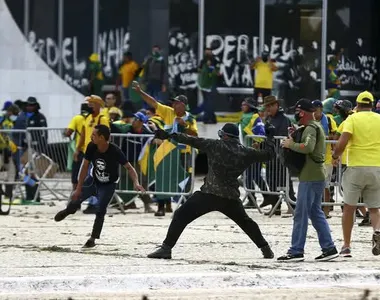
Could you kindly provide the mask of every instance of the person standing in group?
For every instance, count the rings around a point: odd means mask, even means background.
[[[261,57],[257,57],[254,63],[251,68],[255,71],[255,75],[254,91],[253,98],[257,103],[260,93],[263,100],[266,96],[270,96],[272,91],[273,85],[273,73],[277,71],[278,67],[273,59],[270,59],[268,51],[263,51]],[[256,104],[260,105],[263,103],[258,103]]]
[[[157,115],[161,117],[165,125],[164,130],[171,132],[179,132],[194,136],[198,136],[198,131],[196,119],[191,114],[186,111],[188,102],[186,96],[180,95],[172,99],[173,103],[172,107],[160,103],[154,98],[143,91],[137,82],[133,82],[133,88],[149,106],[154,108]],[[169,173],[174,176],[181,176],[185,173],[192,173],[191,159],[192,151],[189,146],[183,147],[177,144],[175,148],[166,155],[167,159],[172,159],[177,154],[172,151],[180,151],[180,159],[173,161],[166,161],[162,158],[160,164],[162,168],[157,174],[156,187],[165,187],[166,189],[165,183],[169,183],[170,188],[175,188],[176,184],[174,184],[177,178],[171,178],[164,176]],[[155,215],[159,217],[165,215],[165,212],[171,212],[171,200],[167,198],[158,200],[158,210]],[[171,148],[166,142],[160,145],[162,150]],[[185,169],[177,172],[171,172],[167,168],[171,168],[174,170],[180,170],[182,166]],[[191,180],[188,180],[186,187],[187,191]],[[161,185],[161,179],[163,180]],[[157,198],[162,198],[158,196]]]
[[[72,160],[72,165],[71,170],[72,174],[71,179],[73,187],[73,190],[75,190],[78,182],[78,178],[79,172],[82,162],[84,155],[84,145],[80,148],[78,147],[80,142],[82,131],[86,118],[90,111],[88,103],[81,103],[81,113],[73,117],[65,131],[65,136],[70,137],[74,133],[73,141],[75,142],[75,150],[77,149],[80,151],[76,154],[76,158]]]
[[[325,145],[325,135],[323,130],[319,123],[315,121],[314,114],[315,109],[309,99],[301,99],[296,104],[295,120],[302,126],[305,126],[300,143],[295,143],[291,137],[286,138],[282,143],[282,147],[286,148],[299,153],[305,154],[306,160],[304,165],[299,175],[300,181],[297,196],[293,225],[291,245],[286,255],[279,257],[277,261],[304,261],[304,250],[308,225],[309,218],[317,232],[320,245],[322,249],[322,254],[314,259],[318,261],[327,261],[337,258],[339,255],[332,239],[329,226],[321,206],[323,194],[325,186],[325,171],[324,167]]]
[[[143,64],[143,73],[142,84],[146,85],[147,93],[152,97],[160,101],[162,100],[161,93],[166,93],[166,76],[167,70],[164,58],[161,52],[161,48],[157,45],[152,46],[152,53],[148,57]]]
[[[108,93],[107,95],[106,93],[105,103],[105,107],[102,111],[102,113],[108,117],[110,119],[111,119],[110,114],[110,112],[111,108],[114,112],[116,110],[118,115],[120,116],[120,119],[123,115],[123,111],[122,113],[121,109],[116,106],[116,97],[114,93]]]
[[[265,136],[265,131],[264,124],[258,113],[258,108],[254,105],[254,101],[252,97],[246,97],[242,103],[242,116],[240,121],[238,125],[240,134],[240,142],[245,145],[247,135],[252,135]],[[261,163],[255,163],[249,167],[246,171],[246,185],[247,189],[255,189],[255,183],[257,184],[261,191],[267,191],[266,183],[261,175],[262,165]],[[255,204],[253,200],[248,196],[248,202],[245,206],[245,208],[255,208]],[[259,148],[260,144],[264,139],[256,137],[249,141],[255,141],[255,147]],[[251,193],[252,197],[256,199],[255,193]],[[264,199],[267,195],[263,195]]]
[[[198,218],[210,212],[215,211],[221,212],[236,223],[250,238],[263,253],[264,258],[271,259],[274,255],[268,243],[264,238],[257,223],[252,220],[247,214],[239,197],[240,197],[238,177],[251,165],[256,162],[265,162],[274,158],[275,154],[273,132],[273,126],[266,124],[266,130],[267,138],[264,143],[264,150],[259,150],[243,146],[239,141],[239,129],[235,124],[227,123],[223,127],[218,133],[220,139],[217,140],[200,138],[180,133],[169,133],[162,130],[157,130],[155,137],[162,140],[170,139],[194,147],[207,154],[208,160],[208,172],[204,180],[204,184],[199,191],[195,192],[174,214],[173,218],[168,230],[167,235],[162,245],[155,251],[147,256],[148,258],[171,259],[172,250],[186,226]]]
[[[284,111],[280,105],[280,101],[274,96],[268,96],[264,98],[264,102],[263,106],[265,107],[267,116],[266,120],[275,127],[275,136],[288,136],[288,128],[292,126],[290,119],[285,115]],[[266,166],[266,173],[267,181],[269,188],[271,192],[278,192],[279,188],[285,190],[286,184],[286,169],[281,162],[279,158],[277,158],[274,160],[269,162]],[[279,195],[265,195],[264,200],[260,207],[265,207],[269,205],[273,207],[275,206],[279,199]],[[296,201],[293,184],[290,178],[289,180],[289,187],[290,185],[289,194],[291,200]],[[275,212],[275,215],[281,215],[281,204]],[[279,140],[276,140],[278,147],[279,149]],[[268,211],[267,214],[271,214]]]
[[[109,203],[113,197],[116,188],[116,184],[119,178],[119,165],[123,165],[128,172],[134,186],[135,190],[145,192],[144,188],[139,184],[138,177],[136,171],[129,162],[119,147],[114,144],[109,142],[110,136],[110,129],[104,125],[98,125],[94,127],[91,137],[91,142],[88,144],[80,172],[77,186],[66,208],[58,212],[55,216],[55,221],[59,222],[63,220],[68,216],[75,213],[79,208],[82,202],[91,196],[97,196],[99,200],[96,212],[96,215],[90,239],[86,242],[83,248],[91,248],[95,247],[95,240],[99,239],[103,227],[104,219],[107,209]],[[91,177],[88,174],[90,163],[93,165]]]
[[[202,108],[203,106],[203,120],[204,124],[217,124],[216,116],[214,110],[213,95],[215,95],[217,79],[220,74],[219,69],[220,69],[220,65],[214,56],[210,47],[205,49],[204,57],[201,61],[198,68],[198,86],[202,93],[203,99]]]
[[[133,58],[133,56],[131,52],[126,52],[123,56],[123,63],[119,69],[119,75],[116,82],[116,90],[119,90],[119,86],[121,83],[122,89],[122,97],[124,101],[124,102],[131,101],[131,84],[141,70],[138,64]]]
[[[99,54],[96,53],[92,53],[89,58],[88,71],[89,86],[88,91],[89,94],[101,95],[103,91],[104,79],[103,69],[102,68],[102,64],[99,57]]]
[[[332,158],[336,160],[346,151],[347,167],[343,174],[342,183],[344,199],[344,204],[342,220],[343,233],[344,243],[341,251],[341,255],[347,257],[351,257],[351,237],[354,220],[353,219],[357,204],[360,197],[363,197],[363,201],[368,207],[370,216],[371,224],[373,228],[372,243],[372,253],[375,255],[380,255],[380,164],[379,156],[380,142],[380,131],[373,128],[380,128],[380,115],[372,112],[374,101],[373,95],[370,92],[366,91],[359,94],[356,99],[357,105],[357,112],[349,116],[344,122],[342,133],[335,148]]]
[[[89,109],[89,113],[84,122],[80,137],[80,140],[77,146],[76,150],[74,154],[74,161],[78,161],[81,150],[86,149],[91,140],[93,129],[96,125],[104,125],[108,127],[110,126],[108,116],[101,112],[101,108],[104,108],[105,104],[102,98],[96,95],[92,95],[85,98],[85,101],[88,102]],[[91,197],[88,207],[82,213],[88,214],[92,214],[96,213],[97,198]]]

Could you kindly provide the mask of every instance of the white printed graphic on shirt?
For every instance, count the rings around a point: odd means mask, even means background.
[[[105,172],[106,168],[106,162],[102,159],[97,159],[95,162],[95,175],[99,182],[109,182],[110,180],[110,174]]]

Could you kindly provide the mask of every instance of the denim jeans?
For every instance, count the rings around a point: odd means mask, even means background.
[[[335,246],[332,240],[330,229],[323,211],[321,207],[322,198],[325,186],[325,181],[320,181],[304,182],[300,181],[297,196],[297,203],[293,222],[292,241],[292,245],[288,252],[290,254],[294,255],[299,254],[303,254],[305,245],[308,226],[308,219],[310,218],[313,226],[317,232],[320,246],[323,252],[329,250]]]
[[[107,208],[110,202],[113,197],[116,187],[116,183],[101,184],[97,184],[92,177],[88,176],[84,182],[80,199],[76,201],[70,201],[67,206],[67,210],[70,214],[74,214],[80,207],[81,203],[90,197],[95,195],[99,198],[96,213],[96,217],[93,226],[91,237],[96,239],[100,239],[100,234],[102,230],[104,221],[104,217],[107,211]]]

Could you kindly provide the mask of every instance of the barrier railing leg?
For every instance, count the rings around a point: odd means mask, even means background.
[[[247,192],[247,197],[251,200],[255,207],[261,215],[263,212],[257,202],[256,196],[255,198],[252,194],[253,193]]]
[[[284,199],[285,199],[284,194],[281,194],[279,197],[278,201],[277,202],[270,212],[268,216],[270,217],[268,218],[271,218],[277,209],[281,204]]]
[[[124,207],[124,203],[119,195],[115,192],[113,197],[114,197],[116,201],[119,206],[120,209],[122,213],[123,214],[125,215],[126,213]]]

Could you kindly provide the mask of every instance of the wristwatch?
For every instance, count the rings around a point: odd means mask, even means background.
[[[335,160],[339,158],[339,156],[335,156],[335,154],[332,154],[332,159]]]

